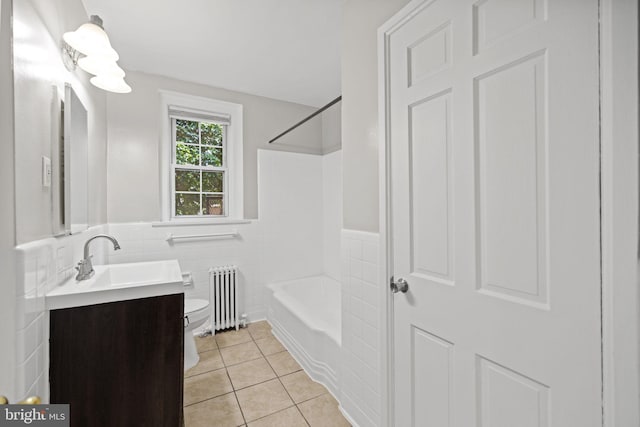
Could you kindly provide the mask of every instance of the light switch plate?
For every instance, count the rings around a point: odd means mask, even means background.
[[[42,184],[44,188],[48,188],[51,187],[51,178],[52,174],[51,165],[51,159],[45,156],[42,156]]]

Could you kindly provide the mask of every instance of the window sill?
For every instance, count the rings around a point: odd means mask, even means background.
[[[252,220],[242,219],[192,219],[176,220],[153,222],[151,223],[152,227],[164,227],[187,226],[200,226],[223,225],[244,224],[248,224],[252,223]]]

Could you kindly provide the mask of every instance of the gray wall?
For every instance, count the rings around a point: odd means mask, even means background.
[[[374,232],[379,230],[379,214],[378,134],[377,47],[377,28],[406,4],[409,0],[347,0],[344,5],[342,59],[342,90],[343,94],[342,113],[343,174],[344,228],[349,229]]]
[[[15,337],[14,315],[15,289],[15,269],[13,251],[15,243],[14,190],[13,109],[13,75],[11,65],[11,10],[12,2],[3,0],[0,4],[0,94],[0,160],[0,181],[3,185],[3,200],[0,204],[0,271],[3,275],[0,279],[0,344],[0,394],[10,394],[13,389],[13,376]]]
[[[63,32],[73,30],[89,19],[80,0],[59,0],[55,1],[35,0],[14,1],[14,58],[15,126],[15,146],[16,232],[18,244],[49,237],[53,234],[51,188],[42,188],[41,156],[52,158],[52,142],[58,138],[54,131],[58,119],[53,111],[54,87],[63,100],[65,82],[69,82],[88,111],[88,133],[89,137],[88,156],[88,187],[89,193],[88,208],[88,223],[92,225],[106,222],[106,99],[105,92],[92,86],[88,81],[88,75],[79,69],[71,72],[67,71],[62,62],[60,47]]]
[[[165,77],[137,72],[128,72],[126,79],[133,88],[132,93],[126,95],[108,94],[107,113],[109,148],[108,153],[108,219],[110,223],[124,222],[161,221],[159,168],[160,120],[160,89],[242,104],[243,108],[244,164],[244,218],[258,218],[257,193],[257,149],[283,150],[317,154],[322,152],[322,122],[318,119],[311,120],[288,136],[273,144],[268,144],[268,140],[277,135],[315,110],[311,107],[177,80]]]

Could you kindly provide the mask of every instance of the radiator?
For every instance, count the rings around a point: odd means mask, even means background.
[[[237,267],[235,265],[210,268],[209,272],[211,303],[211,330],[212,334],[219,330],[231,328],[239,329],[239,313],[237,297],[238,281]]]

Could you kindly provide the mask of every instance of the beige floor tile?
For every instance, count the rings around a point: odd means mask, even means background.
[[[298,407],[311,427],[348,427],[350,425],[342,415],[338,408],[338,405],[334,398],[329,394],[324,394],[320,396],[299,404]]]
[[[270,381],[263,383],[237,391],[236,394],[246,421],[250,422],[295,405],[289,397],[286,391],[279,380],[275,379]]]
[[[216,341],[219,348],[227,347],[251,341],[252,339],[247,330],[245,329],[239,329],[238,331],[234,330],[217,333],[215,336]]]
[[[283,352],[271,354],[266,357],[268,361],[278,376],[282,376],[298,371],[302,369],[296,361],[290,354],[288,351],[283,351]]]
[[[194,336],[198,353],[215,349],[219,348],[218,347],[214,337],[210,335],[204,337]]]
[[[215,425],[217,427],[235,427],[244,425],[244,420],[234,393],[230,393],[189,406],[184,409],[185,427],[210,427]]]
[[[276,374],[268,363],[264,358],[246,362],[228,367],[227,370],[232,382],[234,389],[237,390],[263,382],[271,379],[276,378]]]
[[[200,359],[197,365],[185,372],[185,377],[189,377],[200,374],[206,372],[219,369],[224,367],[224,364],[220,354],[219,350],[215,349],[215,350],[204,351],[199,354]]]
[[[266,321],[259,321],[261,322],[256,322],[249,324],[247,329],[254,340],[265,338],[272,336],[271,333],[271,325]]]
[[[184,381],[184,406],[199,402],[231,392],[233,388],[230,382],[225,369],[218,370],[209,372],[187,378]]]
[[[302,370],[282,377],[280,379],[286,389],[293,400],[297,404],[321,395],[327,393],[326,387],[312,380],[306,373],[306,372]]]
[[[244,343],[222,348],[220,351],[225,365],[229,366],[237,364],[262,357],[262,354],[257,346],[252,340],[248,342]]]
[[[278,339],[273,336],[268,336],[270,337],[254,340],[262,352],[263,354],[267,355],[284,351],[286,350],[282,345]]]
[[[284,410],[249,423],[248,427],[307,427],[308,425],[304,418],[296,407],[291,407]]]

